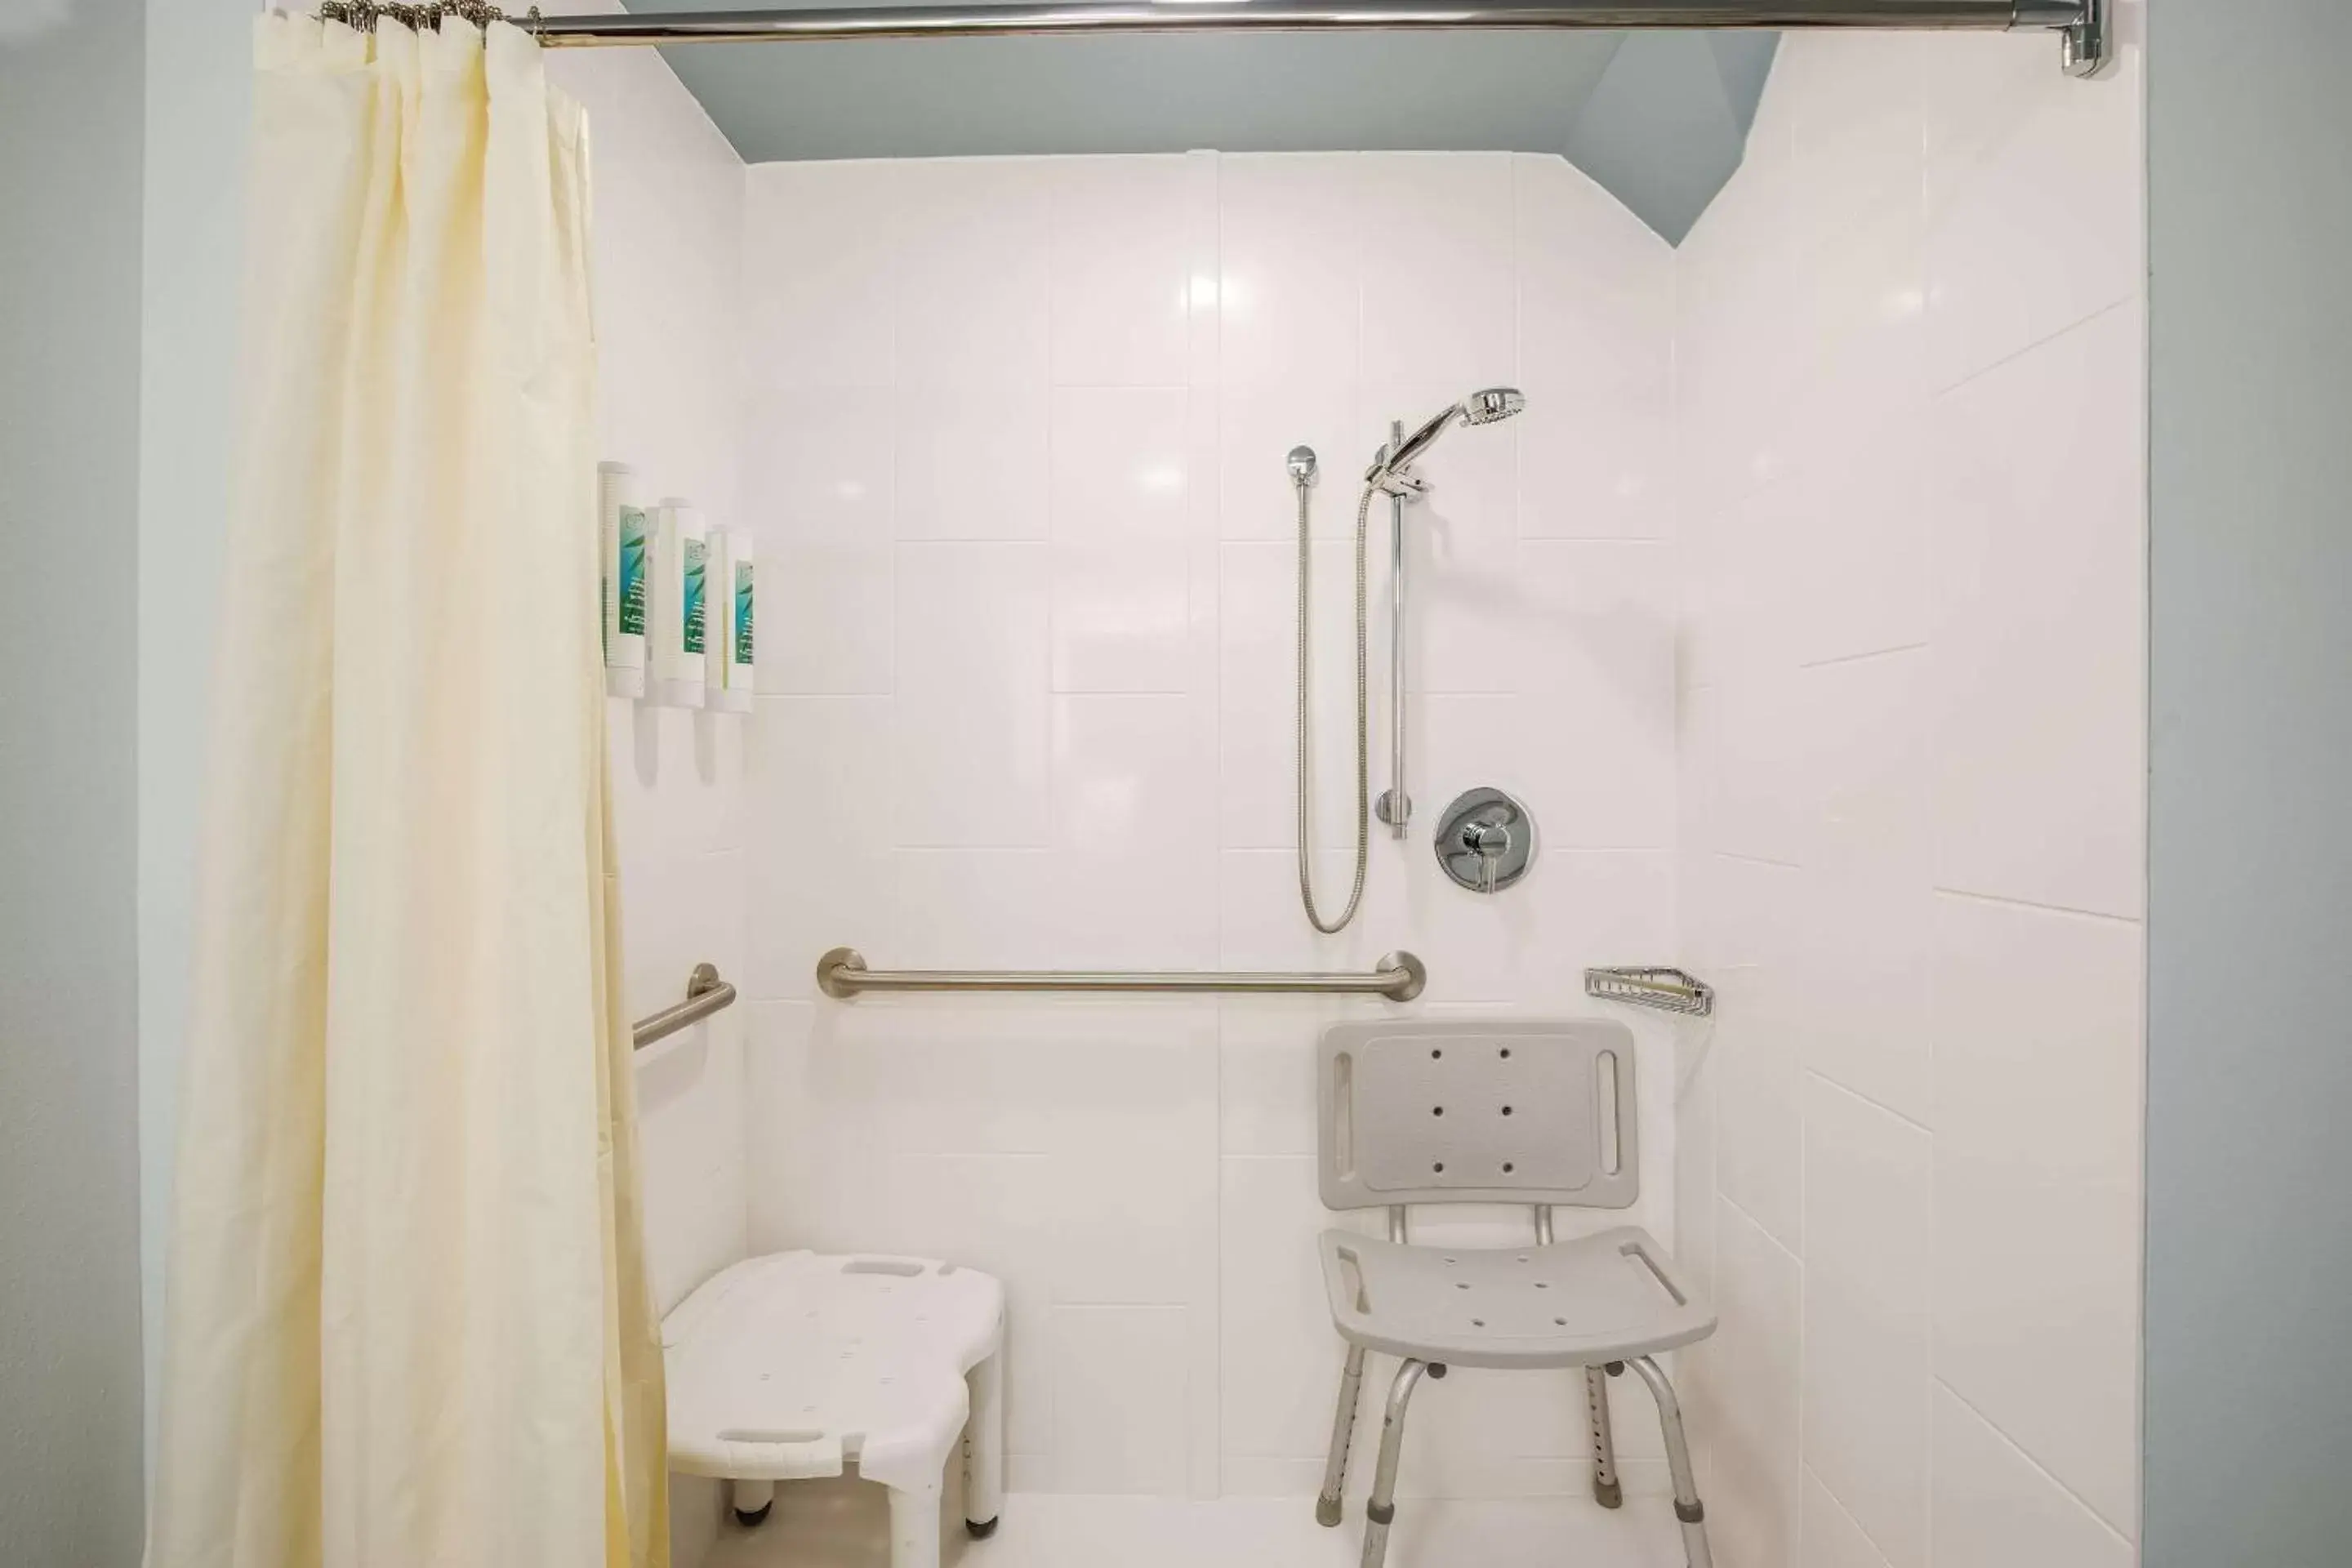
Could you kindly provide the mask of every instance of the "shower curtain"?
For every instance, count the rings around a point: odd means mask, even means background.
[[[387,18],[373,37],[311,18],[273,14],[258,20],[240,448],[226,560],[193,1008],[181,1116],[150,1562],[156,1568],[572,1568],[667,1561],[662,1357],[640,1241],[628,1020],[622,1005],[599,644],[585,127],[578,107],[547,85],[535,46],[506,25],[414,33]]]

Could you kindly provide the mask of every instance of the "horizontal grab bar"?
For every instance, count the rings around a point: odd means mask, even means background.
[[[640,1050],[729,1006],[737,999],[736,986],[722,980],[715,965],[706,962],[696,965],[688,979],[686,999],[636,1022],[633,1029],[634,1048]]]
[[[818,987],[828,996],[845,1000],[867,991],[932,992],[1040,992],[1371,994],[1400,1002],[1412,1000],[1423,991],[1427,969],[1416,956],[1401,951],[1385,955],[1371,973],[1256,972],[876,971],[868,969],[861,954],[845,946],[829,951],[816,963]]]

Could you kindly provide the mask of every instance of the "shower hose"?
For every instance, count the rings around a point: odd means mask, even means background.
[[[1297,501],[1297,831],[1299,889],[1307,920],[1318,931],[1333,935],[1347,927],[1357,914],[1365,887],[1369,855],[1369,732],[1367,637],[1367,542],[1369,510],[1377,489],[1368,483],[1360,500],[1355,525],[1354,581],[1356,751],[1356,844],[1352,886],[1345,908],[1328,923],[1319,914],[1314,887],[1311,790],[1310,506],[1308,484],[1296,484]]]

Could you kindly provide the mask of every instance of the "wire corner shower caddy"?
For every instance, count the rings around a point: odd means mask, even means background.
[[[1077,0],[1074,3],[899,5],[546,16],[536,6],[512,17],[481,0],[440,0],[414,4],[321,0],[319,15],[364,30],[383,17],[417,27],[452,16],[478,25],[509,20],[544,46],[560,47],[1136,33],[1651,29],[1843,29],[2044,31],[2061,35],[2063,68],[2072,77],[2095,76],[2112,55],[2111,0]]]
[[[1684,971],[1668,967],[1636,966],[1633,967],[1588,967],[1584,972],[1584,991],[1591,997],[1685,1016],[1705,1017],[1712,1015],[1715,998],[1713,987]]]

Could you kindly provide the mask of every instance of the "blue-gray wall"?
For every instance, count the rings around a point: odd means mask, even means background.
[[[142,1539],[135,1055],[134,607],[140,335],[143,7],[139,0],[67,0],[64,5],[0,7],[0,471],[5,481],[6,581],[0,606],[0,803],[9,825],[0,838],[0,1560],[31,1568],[133,1568]]]
[[[1738,168],[1778,43],[1770,31],[1595,31],[1051,37],[800,43],[775,47],[671,47],[665,57],[746,162],[980,155],[1324,151],[1508,151],[1567,155],[1672,243],[1678,243]],[[711,0],[632,0],[634,11],[709,10]],[[795,0],[772,9],[803,8],[827,0]]]
[[[2336,0],[2149,0],[2152,737],[2145,1519],[2145,1568],[2338,1568],[2352,1561],[2352,8]]]

